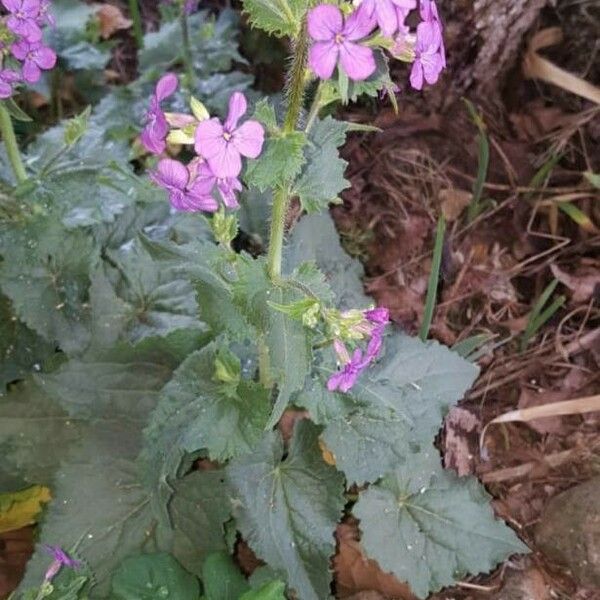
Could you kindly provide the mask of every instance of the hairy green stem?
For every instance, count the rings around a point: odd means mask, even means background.
[[[137,48],[142,48],[144,44],[144,37],[141,17],[139,9],[138,0],[129,0],[129,10],[131,18],[133,22],[133,29],[134,35],[136,42]]]
[[[186,13],[184,4],[182,1],[181,6],[180,24],[182,36],[183,52],[183,57],[188,81],[187,82],[187,86],[190,93],[193,93],[195,82],[195,73],[189,31],[188,17]]]
[[[288,75],[287,102],[287,110],[283,127],[284,133],[289,133],[296,130],[297,125],[303,103],[305,87],[305,69],[308,53],[308,37],[305,23],[304,22],[301,31],[295,43],[292,62]],[[289,205],[289,189],[284,186],[274,192],[271,224],[269,246],[267,259],[269,275],[273,281],[281,279],[281,271],[283,240],[285,228],[285,221]]]
[[[10,162],[14,173],[18,182],[21,183],[27,180],[27,176],[19,150],[12,122],[10,115],[4,105],[0,102],[0,129],[7,153]]]

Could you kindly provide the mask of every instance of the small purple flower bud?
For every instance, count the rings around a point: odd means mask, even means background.
[[[63,566],[74,569],[77,569],[81,567],[81,562],[71,558],[58,546],[43,545],[42,547],[53,557],[53,561],[47,570],[44,577],[44,582],[50,582],[57,574]]]

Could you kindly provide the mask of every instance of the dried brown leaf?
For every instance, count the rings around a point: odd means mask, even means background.
[[[120,8],[113,5],[105,4],[98,9],[96,13],[99,22],[100,30],[100,34],[103,39],[109,39],[116,31],[129,29],[132,26],[133,22],[124,16]]]
[[[352,523],[343,523],[338,526],[336,534],[338,542],[338,552],[334,559],[334,566],[336,581],[337,597],[342,598],[347,598],[361,592],[371,591],[380,593],[385,597],[400,600],[417,600],[411,592],[407,584],[400,582],[390,574],[383,572],[375,561],[369,559],[363,554],[358,537],[358,531],[356,525]]]

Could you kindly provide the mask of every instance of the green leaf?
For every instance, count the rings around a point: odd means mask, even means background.
[[[69,69],[103,69],[110,58],[110,52],[107,47],[102,49],[91,44],[86,38],[86,24],[95,12],[94,6],[82,4],[74,0],[54,0],[52,4],[52,13],[56,21],[56,26],[46,28],[44,34],[46,44],[55,50],[59,56],[65,61]]]
[[[266,333],[266,341],[269,349],[271,373],[278,383],[278,395],[270,418],[267,424],[267,428],[275,427],[290,402],[293,394],[303,388],[306,377],[310,370],[312,356],[308,332],[301,322],[293,319],[278,310],[268,307],[269,321]],[[288,304],[294,301],[298,296],[297,292],[280,288],[274,288],[271,292],[270,297],[273,302],[281,304]]]
[[[22,226],[13,228],[9,236],[4,236],[4,247],[0,249],[3,259],[0,263],[0,287],[12,302],[15,313],[31,328],[51,343],[57,343],[66,353],[75,353],[83,350],[89,342],[89,308],[88,303],[89,273],[98,259],[98,250],[90,236],[81,230],[66,232],[60,224],[53,220],[38,217]]]
[[[306,0],[243,0],[243,7],[245,12],[248,13],[249,19],[252,25],[280,37],[285,36],[295,37],[299,32],[302,18],[311,4]]]
[[[242,63],[246,62],[237,49],[237,37],[239,33],[239,16],[232,10],[221,11],[215,22],[208,11],[204,10],[188,17],[188,24],[194,65],[197,75],[202,79],[219,71],[230,71],[233,61]],[[164,23],[158,31],[149,33],[144,36],[144,47],[138,54],[140,71],[161,73],[182,58],[181,32],[180,23],[176,21]]]
[[[177,329],[185,329],[201,331],[208,329],[197,319],[198,309],[194,288],[176,263],[167,269],[152,257],[139,240],[118,250],[106,252],[107,260],[95,275],[91,292],[92,316],[95,331],[104,338],[104,344],[110,345],[120,338],[134,343],[151,335],[165,335]],[[98,300],[94,294],[100,294]]]
[[[84,134],[88,126],[88,122],[91,112],[91,104],[78,115],[68,120],[65,125],[64,134],[64,140],[67,145],[71,146],[78,142]]]
[[[346,476],[348,481],[360,483],[375,481],[393,469],[407,455],[414,444],[429,444],[439,430],[443,419],[452,404],[458,401],[470,386],[478,373],[477,367],[436,342],[424,343],[417,339],[397,333],[384,339],[384,353],[377,363],[363,374],[349,394],[355,403],[354,411],[330,420],[323,432],[323,440],[336,459],[337,466]],[[334,370],[323,365],[320,370],[329,377]]]
[[[234,393],[215,378],[215,362],[219,346],[213,342],[204,348],[190,355],[182,364],[161,393],[161,399],[145,432],[145,444],[141,459],[145,481],[150,488],[158,492],[158,501],[161,507],[165,507],[171,497],[172,491],[170,481],[178,475],[180,465],[185,455],[206,449],[211,459],[222,461],[253,449],[261,438],[270,409],[269,392],[252,381],[242,380]]]
[[[249,590],[249,585],[237,566],[226,552],[218,552],[210,555],[206,559],[202,569],[202,578],[204,586],[204,593],[207,600],[238,600],[245,592]]]
[[[248,320],[263,336],[269,350],[270,376],[278,385],[278,396],[266,428],[272,428],[278,421],[289,403],[293,393],[303,388],[305,377],[310,371],[311,352],[308,331],[302,324],[268,304],[290,304],[300,297],[299,293],[295,290],[272,285],[266,271],[266,263],[263,258],[255,259],[243,255],[239,257],[237,268],[239,280],[234,283],[234,299]]]
[[[406,457],[406,461],[391,475],[361,494],[353,512],[360,521],[361,543],[369,556],[377,561],[384,571],[393,573],[398,579],[408,582],[414,592],[422,598],[462,578],[468,573],[488,572],[512,553],[527,552],[526,546],[520,542],[512,530],[501,521],[494,519],[489,496],[475,478],[458,478],[454,473],[443,469],[437,451],[431,448]]]
[[[234,459],[226,469],[228,480],[232,488],[234,512],[238,528],[255,553],[273,568],[287,574],[289,586],[304,600],[320,600],[329,597],[331,576],[328,564],[335,547],[333,534],[344,504],[343,477],[323,461],[318,443],[318,429],[306,420],[296,425],[289,451],[284,459],[284,445],[278,432],[268,432],[261,445],[254,453]]]
[[[197,600],[200,592],[199,580],[184,569],[171,555],[164,553],[147,554],[131,557],[125,560],[115,572],[112,578],[112,600],[155,600],[159,598],[173,598],[179,600]]]
[[[335,293],[337,305],[340,309],[346,310],[359,307],[365,307],[371,304],[371,299],[364,294],[362,280],[364,273],[361,263],[357,260],[350,257],[343,249],[339,241],[339,237],[332,219],[328,212],[318,215],[310,215],[303,217],[293,230],[288,244],[285,248],[284,261],[287,273],[305,262],[314,262],[323,273],[326,281]]]
[[[150,411],[156,406],[160,391],[185,356],[199,347],[204,343],[203,335],[193,331],[184,330],[174,332],[165,337],[149,337],[135,345],[121,343],[110,349],[88,353],[81,358],[68,361],[54,373],[38,376],[46,391],[54,397],[72,417],[99,418],[109,414],[122,422],[129,421],[133,424],[144,424]]]
[[[62,408],[46,393],[44,389],[31,380],[27,380],[11,388],[10,393],[6,396],[0,396],[0,451],[3,458],[2,467],[5,476],[12,476],[17,485],[30,484],[50,484],[56,470],[69,454],[69,449],[72,443],[80,439],[85,425],[79,420],[70,418]],[[0,475],[0,489],[16,489],[13,484],[4,481]]]
[[[242,595],[239,600],[285,600],[285,584],[281,581],[272,581],[265,584],[258,589],[250,590]]]
[[[24,112],[12,98],[8,98],[1,101],[8,112],[15,120],[23,122],[31,122],[32,118]]]
[[[129,423],[113,419],[104,424],[99,423],[90,429],[57,474],[52,490],[53,498],[46,512],[40,536],[40,543],[54,544],[58,541],[63,548],[77,548],[76,557],[81,557],[93,571],[95,584],[90,598],[106,598],[111,574],[124,558],[143,549],[154,552],[159,546],[148,495],[139,481],[134,460],[139,448],[139,432]],[[47,554],[39,545],[30,561],[20,590],[40,584],[49,563]]]
[[[306,160],[303,151],[306,140],[304,132],[295,131],[286,134],[282,133],[267,138],[263,151],[257,160],[249,161],[244,177],[247,185],[256,187],[262,192],[271,187],[280,186],[293,180],[300,172]]]
[[[21,378],[32,371],[41,369],[43,362],[54,354],[54,347],[25,325],[14,315],[10,301],[4,296],[0,294],[0,395],[2,395],[7,384]]]
[[[274,132],[278,130],[277,118],[274,106],[266,97],[257,102],[255,106],[253,118],[259,121],[266,127],[269,132]]]
[[[172,553],[186,569],[200,577],[202,571],[202,564],[209,553],[226,550],[224,524],[230,517],[231,509],[228,498],[224,475],[223,471],[206,471],[196,470],[173,483],[173,497],[169,505],[169,513],[173,528],[173,542]]]
[[[344,176],[347,162],[340,158],[338,148],[345,142],[347,129],[347,125],[330,117],[323,120],[317,120],[310,131],[308,143],[305,149],[305,155],[306,163],[298,179],[293,186],[293,194],[299,196],[303,209],[310,214],[325,210],[330,202],[334,202],[342,191],[350,186]]]

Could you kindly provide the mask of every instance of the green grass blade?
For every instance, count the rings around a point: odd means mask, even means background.
[[[446,222],[443,214],[441,214],[438,220],[434,245],[432,267],[429,279],[423,320],[419,334],[420,338],[424,341],[427,339],[432,321],[437,295],[442,256],[444,238],[446,226]]]

